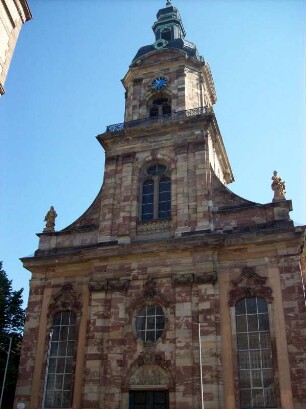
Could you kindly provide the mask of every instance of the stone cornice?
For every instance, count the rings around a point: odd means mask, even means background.
[[[23,23],[32,19],[32,15],[28,4],[27,0],[13,0],[16,8]]]
[[[130,81],[134,79],[134,72],[138,78],[142,72],[147,73],[149,69],[154,70],[156,66],[158,70],[162,70],[163,66],[173,65],[174,61],[177,66],[181,59],[182,65],[186,66],[186,67],[190,65],[198,67],[199,71],[200,69],[205,66],[205,62],[192,57],[187,56],[185,51],[179,49],[171,48],[161,50],[153,50],[143,56],[139,57],[130,67],[128,71],[122,80],[121,80],[125,88]],[[168,58],[163,55],[163,59],[157,62],[145,62],[145,60],[150,60],[150,57],[155,54],[162,54],[160,53],[167,54]]]
[[[144,134],[147,137],[151,136],[155,137],[156,135],[161,136],[167,134],[172,134],[175,139],[177,134],[173,131],[177,129],[189,131],[189,130],[202,129],[204,128],[204,124],[210,123],[214,117],[213,112],[209,112],[199,116],[193,116],[175,119],[175,118],[159,122],[155,122],[129,128],[116,132],[107,132],[97,135],[97,139],[105,150],[112,146],[118,144],[118,138],[120,138],[120,145],[119,149],[122,150],[122,145],[127,152],[129,151],[129,147],[122,142],[126,141],[129,145],[133,138],[143,138]],[[173,144],[173,140],[169,140],[168,144]]]
[[[145,137],[161,137],[164,135],[170,135],[171,137],[161,144],[172,145],[178,137],[175,131],[179,128],[180,132],[184,131],[190,131],[207,129],[208,125],[211,130],[211,135],[216,152],[222,164],[222,166],[225,172],[226,183],[228,184],[234,181],[234,178],[229,160],[226,151],[222,136],[220,132],[216,117],[213,111],[209,111],[199,115],[190,116],[184,117],[172,118],[154,122],[141,123],[137,126],[129,127],[116,132],[106,132],[97,136],[98,140],[104,149],[107,151],[111,149],[118,151],[117,154],[123,151],[130,152],[129,146],[136,143],[133,140]],[[120,139],[120,144],[118,144],[118,136]]]
[[[209,64],[205,61],[203,71],[205,77],[207,81],[208,86],[210,95],[214,105],[217,101],[217,98],[215,88],[213,79],[210,68]]]
[[[172,253],[192,250],[196,251],[204,248],[206,253],[222,250],[227,252],[235,250],[237,252],[242,250],[248,246],[260,244],[262,249],[271,247],[271,250],[275,252],[274,256],[278,256],[276,249],[279,242],[283,243],[288,242],[288,248],[292,249],[286,254],[296,255],[302,238],[304,234],[304,229],[291,227],[293,228],[275,229],[265,230],[263,235],[261,231],[253,232],[232,232],[231,234],[219,233],[215,233],[195,234],[191,236],[171,238],[165,240],[145,242],[134,242],[123,245],[119,245],[99,246],[99,244],[85,248],[79,248],[72,252],[70,248],[60,249],[56,250],[63,250],[62,254],[59,252],[56,254],[47,253],[30,257],[21,258],[25,268],[31,270],[31,268],[38,269],[42,267],[58,265],[69,263],[92,262],[96,259],[106,259],[116,257],[128,257],[132,254],[136,257],[152,256],[159,253],[168,251]]]
[[[218,208],[213,208],[213,213],[223,213],[240,212],[244,210],[245,209],[263,208],[264,209],[282,207],[287,207],[289,211],[292,211],[292,201],[290,200],[283,200],[285,201],[275,202],[271,202],[263,204],[249,201],[247,203],[233,206],[226,206]]]
[[[211,273],[195,274],[191,273],[183,274],[176,275],[172,277],[172,282],[173,286],[182,286],[196,284],[212,284],[212,285],[216,284],[216,283],[218,279],[216,271]]]
[[[222,136],[220,131],[216,117],[214,115],[212,120],[211,125],[213,129],[213,133],[212,137],[217,138],[214,142],[214,147],[216,150],[216,152],[221,161],[223,169],[227,170],[225,177],[227,184],[234,182],[234,178],[229,160],[226,151]]]

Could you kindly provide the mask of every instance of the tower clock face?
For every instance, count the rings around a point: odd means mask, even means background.
[[[158,90],[160,90],[166,87],[167,83],[168,82],[166,78],[162,77],[158,77],[153,80],[151,85],[153,89]]]

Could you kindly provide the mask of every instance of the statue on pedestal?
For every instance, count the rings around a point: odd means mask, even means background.
[[[44,220],[46,223],[46,225],[44,229],[44,232],[54,232],[55,223],[55,219],[57,216],[57,214],[52,205],[47,213]]]
[[[284,200],[286,200],[285,195],[286,194],[285,187],[285,181],[284,181],[276,174],[279,172],[275,171],[274,170],[272,178],[273,181],[271,187],[274,192],[273,202]]]

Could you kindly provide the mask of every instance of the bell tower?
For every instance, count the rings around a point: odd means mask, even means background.
[[[113,202],[106,202],[101,211],[99,240],[104,241],[115,240],[132,241],[143,237],[143,233],[162,233],[168,237],[179,236],[185,232],[214,229],[210,213],[213,206],[213,186],[212,181],[215,177],[223,186],[233,181],[232,172],[213,109],[216,99],[214,84],[208,63],[199,54],[195,45],[185,38],[186,34],[179,11],[168,1],[165,8],[160,9],[157,14],[157,20],[153,25],[155,40],[153,44],[141,47],[136,54],[122,82],[126,91],[125,112],[124,123],[107,126],[106,133],[99,135],[98,139],[106,151],[106,175],[104,185],[104,195],[108,190]],[[152,166],[165,169],[164,177],[169,179],[167,188],[158,184],[156,180],[163,180],[162,175],[150,175]],[[111,178],[107,177],[108,172],[116,174],[117,188]],[[158,206],[165,206],[170,208],[158,210]],[[120,141],[114,136],[120,133]],[[164,203],[159,197],[167,197]],[[148,180],[152,177],[152,187]],[[168,193],[162,192],[163,188],[167,189]],[[123,184],[119,189],[120,180]]]
[[[171,1],[167,1],[166,8],[160,10],[157,15],[158,20],[154,23],[153,28],[156,40],[154,44],[156,48],[161,48],[176,39],[184,38],[186,34],[183,26],[179,12],[176,8],[172,6]]]
[[[208,63],[199,54],[195,45],[185,39],[186,34],[179,11],[168,1],[166,7],[158,11],[157,20],[153,25],[153,31],[155,35],[155,43],[140,48],[133,60],[129,70],[123,80],[123,84],[126,90],[126,98],[125,121],[130,121],[198,108],[211,108],[216,101],[216,95],[213,80]]]

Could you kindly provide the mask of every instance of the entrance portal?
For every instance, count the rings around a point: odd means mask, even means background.
[[[129,409],[169,409],[169,395],[168,391],[155,391],[151,390],[149,391],[130,391],[129,400]]]

